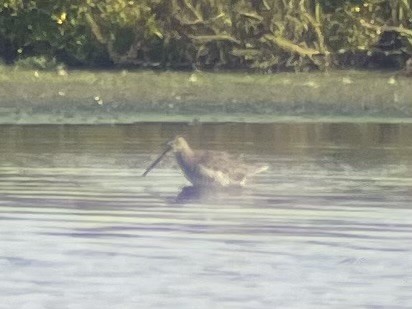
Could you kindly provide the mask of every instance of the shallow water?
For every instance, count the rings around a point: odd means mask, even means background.
[[[351,308],[410,308],[412,294],[412,125],[382,124],[225,124],[195,125],[154,123],[125,126],[2,126],[0,132],[0,308]],[[161,144],[178,133],[184,133],[195,147],[243,153],[247,160],[268,163],[270,171],[257,176],[245,190],[195,194],[184,186],[188,185],[170,157],[145,178],[138,177],[161,150]]]

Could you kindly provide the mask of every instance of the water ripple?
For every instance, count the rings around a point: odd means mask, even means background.
[[[248,188],[240,191],[198,192],[189,186],[170,158],[146,177],[139,177],[158,149],[157,143],[167,137],[157,133],[137,141],[136,128],[148,132],[143,125],[124,127],[73,127],[60,129],[60,135],[52,136],[49,127],[4,127],[0,134],[0,241],[0,294],[4,303],[14,308],[130,308],[134,307],[203,308],[217,307],[234,308],[302,308],[362,307],[409,308],[411,302],[412,278],[412,176],[411,142],[407,138],[412,128],[402,127],[405,136],[380,147],[374,137],[366,136],[355,144],[345,134],[348,125],[335,126],[333,130],[342,130],[341,142],[328,138],[328,127],[319,124],[318,134],[305,145],[295,142],[293,137],[304,140],[302,125],[295,131],[293,125],[248,125],[251,135],[241,142],[226,143],[221,137],[233,130],[245,130],[241,125],[227,124],[231,128],[207,126],[209,139],[198,141],[204,131],[182,125],[178,128],[189,131],[200,146],[209,146],[219,150],[230,144],[246,154],[250,160],[265,162],[271,166],[268,172],[257,177]],[[276,145],[258,135],[263,131],[280,136],[289,131]],[[155,129],[167,136],[178,129],[159,124]],[[102,130],[111,138],[105,139],[99,135]],[[19,132],[23,134],[15,141],[13,136]]]

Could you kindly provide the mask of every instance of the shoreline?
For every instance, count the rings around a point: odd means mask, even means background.
[[[10,120],[9,115],[0,113],[0,126],[23,125],[126,125],[130,125],[138,123],[187,123],[191,125],[206,123],[283,123],[359,123],[382,124],[412,124],[412,117],[388,117],[366,116],[339,116],[307,115],[299,116],[277,115],[255,115],[251,114],[227,115],[163,115],[154,113],[150,114],[145,113],[137,115],[112,115],[108,116],[103,114],[99,115],[91,115],[84,114],[75,117],[71,117],[52,114],[30,114],[21,116],[17,119],[15,118]]]
[[[126,71],[71,71],[65,72],[23,70],[2,67],[0,71],[0,124],[128,124],[138,122],[310,122],[318,121],[329,122],[373,122],[408,123],[412,122],[412,90],[410,79],[388,72],[346,71],[334,71],[326,73],[281,73],[270,75],[229,73]]]

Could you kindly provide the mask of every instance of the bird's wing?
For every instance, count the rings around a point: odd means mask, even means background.
[[[242,162],[238,157],[232,156],[224,152],[208,151],[203,151],[198,157],[200,161],[197,162],[201,172],[211,178],[218,182],[223,183],[241,182],[247,175],[249,171],[249,167]]]
[[[209,184],[214,183],[214,184],[218,184],[222,186],[227,186],[233,184],[233,181],[228,174],[223,172],[219,170],[213,170],[206,167],[202,165],[198,165],[198,172],[201,176],[202,181]]]

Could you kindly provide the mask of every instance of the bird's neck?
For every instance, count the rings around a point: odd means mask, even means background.
[[[188,146],[175,152],[175,155],[178,160],[179,161],[183,161],[187,163],[192,163],[194,160],[194,151]]]

